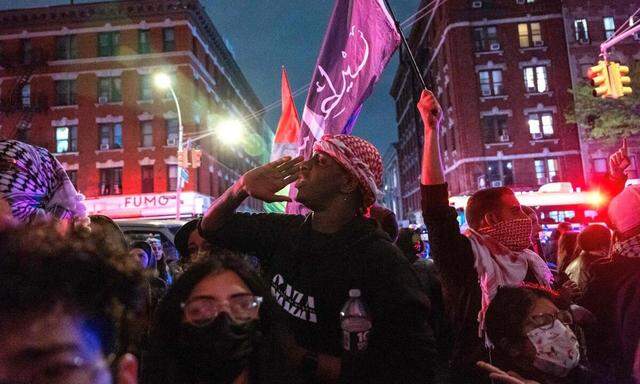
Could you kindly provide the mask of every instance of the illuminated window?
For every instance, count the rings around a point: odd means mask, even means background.
[[[526,67],[523,69],[526,92],[530,93],[540,93],[549,91],[547,76],[547,70],[546,66],[536,66],[534,67]]]
[[[528,115],[528,121],[529,129],[530,133],[534,139],[540,139],[544,137],[551,137],[554,135],[553,122],[553,118],[552,113],[548,112],[544,112],[542,113],[533,113]]]
[[[585,43],[589,41],[588,27],[587,20],[585,19],[577,19],[574,21],[575,39],[576,41]]]
[[[518,25],[519,44],[521,48],[536,47],[543,45],[540,23],[522,23]]]
[[[100,195],[117,195],[122,194],[122,168],[121,167],[117,168],[108,168],[100,169]]]
[[[599,173],[604,173],[608,172],[608,160],[605,158],[595,158],[597,159],[593,159],[593,164],[594,172]]]
[[[538,159],[534,160],[534,164],[536,175],[537,180],[539,185],[558,181],[559,172],[558,167],[557,159],[553,158],[546,159]]]
[[[64,127],[57,127],[55,132],[56,144],[56,153],[75,152],[77,151],[77,126],[66,126]]]
[[[24,85],[21,91],[21,99],[22,107],[25,108],[29,108],[31,105],[31,101],[30,84],[28,83]]]
[[[603,20],[605,35],[605,39],[608,39],[612,37],[615,33],[615,21],[614,17],[609,16],[611,17],[604,17]]]
[[[479,77],[481,92],[482,96],[495,96],[502,95],[504,90],[503,85],[503,77],[502,70],[488,70],[479,72]]]
[[[514,183],[513,168],[513,161],[488,161],[487,164],[486,173],[486,177],[485,182],[489,184],[488,186],[493,187],[498,187],[502,186],[511,185]]]

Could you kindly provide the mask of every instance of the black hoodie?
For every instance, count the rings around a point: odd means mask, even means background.
[[[373,319],[367,352],[355,358],[343,358],[342,377],[350,383],[365,382],[395,383],[430,382],[434,343],[432,334],[427,322],[428,301],[420,289],[419,283],[409,264],[385,233],[379,229],[373,220],[357,217],[338,232],[330,235],[320,233],[311,229],[311,216],[272,214],[249,214],[237,213],[229,217],[221,229],[203,236],[210,242],[237,251],[258,254],[274,298],[287,316],[281,316],[299,345],[309,350],[334,356],[342,356],[342,338],[338,313],[348,298],[348,291],[353,288],[359,288]]]

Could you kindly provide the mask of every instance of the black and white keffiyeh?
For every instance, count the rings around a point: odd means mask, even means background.
[[[0,196],[10,204],[14,218],[25,224],[40,219],[52,218],[63,219],[82,218],[86,216],[86,210],[82,201],[82,197],[77,192],[60,163],[45,149],[14,140],[0,140]]]
[[[616,242],[613,247],[613,254],[618,255],[624,257],[633,258],[640,257],[640,235],[636,235],[626,240]]]

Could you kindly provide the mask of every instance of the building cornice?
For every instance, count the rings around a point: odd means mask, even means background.
[[[501,151],[495,156],[484,156],[464,158],[458,160],[453,164],[445,169],[445,175],[455,170],[459,167],[464,164],[470,163],[503,160],[531,159],[538,158],[561,157],[568,156],[581,155],[578,150],[559,151],[551,152],[545,147],[542,152],[507,155],[503,155]]]

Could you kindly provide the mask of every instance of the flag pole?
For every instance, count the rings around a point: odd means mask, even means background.
[[[412,68],[415,73],[419,79],[424,90],[428,90],[426,84],[422,75],[419,70],[417,63],[413,54],[412,53],[406,38],[402,30],[401,26],[396,17],[390,5],[388,0],[383,0],[393,20],[397,30],[401,37],[402,43],[407,51],[409,55]],[[402,55],[400,51],[400,59],[402,62]]]

